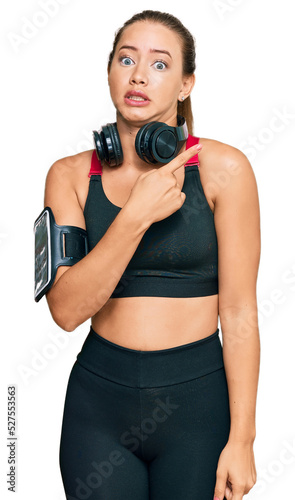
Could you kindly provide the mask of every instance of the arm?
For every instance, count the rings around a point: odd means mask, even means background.
[[[220,188],[216,196],[214,217],[218,241],[219,295],[219,312],[223,342],[223,354],[229,392],[231,421],[230,440],[242,442],[253,442],[255,438],[255,415],[260,356],[260,347],[256,290],[256,285],[260,255],[260,222],[258,192],[255,177],[251,166],[245,155],[235,148],[231,148],[231,154],[225,154],[223,161],[225,171],[227,171],[229,180],[224,186]]]
[[[228,441],[219,458],[216,474],[216,482],[214,496],[220,500],[231,498],[242,500],[244,494],[248,493],[257,480],[253,448],[253,444],[256,434],[255,417],[260,355],[260,346],[256,292],[256,285],[260,256],[260,222],[258,192],[255,177],[251,166],[245,155],[234,147],[223,155],[222,170],[227,180],[218,191],[215,200],[215,210],[214,214],[218,243],[219,303],[219,311],[223,341],[223,357],[228,386],[231,423]]]
[[[66,331],[72,331],[78,326],[91,317],[107,302],[134,253],[141,239],[148,227],[141,219],[137,219],[136,214],[131,212],[127,203],[119,213],[102,238],[92,250],[82,259],[72,267],[62,266],[58,268],[55,280],[51,289],[47,292],[46,296],[50,311],[55,322]],[[52,208],[57,224],[62,225],[66,224],[73,225],[86,229],[83,211],[78,201],[74,186],[73,169],[65,158],[54,163],[49,170],[46,181],[44,205]]]

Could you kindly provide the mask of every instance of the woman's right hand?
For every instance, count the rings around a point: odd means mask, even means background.
[[[137,179],[132,189],[129,197],[126,203],[136,216],[141,218],[148,226],[169,216],[181,208],[185,200],[186,196],[181,190],[180,186],[174,173],[178,169],[182,167],[187,163],[189,159],[196,155],[201,149],[203,145],[199,144],[193,146],[181,153],[168,163],[163,166],[151,170],[140,175]]]

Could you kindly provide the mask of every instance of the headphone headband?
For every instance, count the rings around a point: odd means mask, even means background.
[[[174,128],[176,132],[178,140],[181,141],[186,141],[188,138],[188,130],[185,118],[180,115],[177,115],[177,120],[178,120],[177,125],[178,126]]]

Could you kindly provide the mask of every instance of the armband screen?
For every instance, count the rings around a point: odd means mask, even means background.
[[[56,224],[53,213],[50,207],[46,207],[41,213],[34,223],[35,253],[34,299],[37,303],[51,287],[53,283],[59,266],[72,266],[84,257],[88,252],[87,232],[83,229],[76,226],[61,226]]]

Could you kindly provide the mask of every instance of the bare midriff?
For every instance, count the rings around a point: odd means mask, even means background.
[[[218,324],[218,294],[212,296],[183,298],[149,297],[130,297],[110,299],[105,304],[92,319],[92,329],[101,336],[112,342],[131,349],[140,350],[157,350],[170,348],[197,341],[208,336],[216,331]]]

